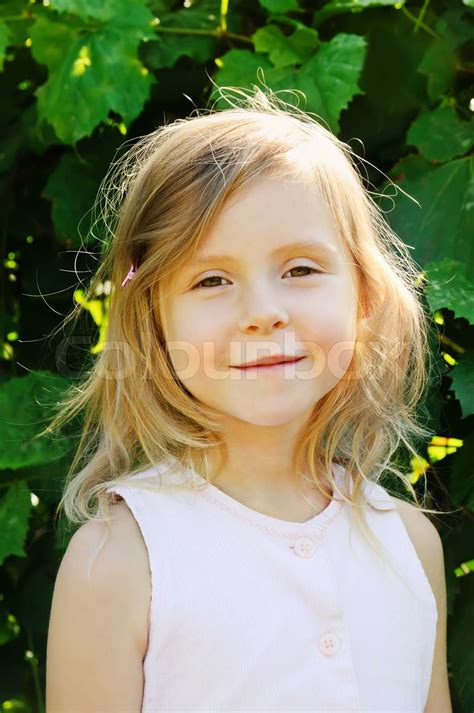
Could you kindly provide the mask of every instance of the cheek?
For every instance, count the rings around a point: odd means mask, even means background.
[[[211,320],[202,310],[198,316],[174,310],[168,317],[168,324],[167,345],[173,365],[180,378],[189,379],[204,373],[212,373],[228,360],[228,353],[225,349],[228,322],[223,323],[214,313]]]
[[[353,299],[345,299],[344,295],[328,295],[326,300],[306,307],[300,318],[301,329],[303,334],[326,352],[339,342],[355,338],[356,320],[356,311]]]
[[[313,356],[316,366],[316,373],[325,373],[326,377],[335,381],[343,377],[350,365],[356,346],[356,307],[353,295],[348,295],[345,290],[340,294],[328,295],[325,302],[319,301],[317,305],[306,308],[302,316],[299,330],[304,341],[304,346]]]

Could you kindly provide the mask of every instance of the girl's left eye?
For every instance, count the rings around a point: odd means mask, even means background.
[[[203,286],[203,283],[209,280],[218,279],[224,280],[225,278],[221,276],[216,275],[212,275],[205,278],[196,284],[192,289],[208,289]],[[299,269],[308,270],[312,273],[322,273],[322,271],[305,265],[301,265],[299,266],[295,266],[286,272],[291,272],[295,270],[301,270]],[[211,287],[219,287],[223,285],[211,285]],[[300,277],[306,277],[310,275],[300,275]]]

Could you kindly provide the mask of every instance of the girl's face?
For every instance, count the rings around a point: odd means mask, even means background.
[[[306,419],[320,400],[337,384],[348,368],[354,351],[357,323],[358,288],[357,275],[350,253],[340,240],[329,209],[308,184],[272,179],[260,180],[245,193],[234,196],[221,213],[197,253],[175,277],[172,291],[165,296],[164,308],[166,321],[164,331],[172,363],[180,380],[195,398],[220,412],[226,421],[236,419],[260,426],[275,426]],[[270,369],[242,370],[239,365],[276,354],[303,357],[300,361]]]

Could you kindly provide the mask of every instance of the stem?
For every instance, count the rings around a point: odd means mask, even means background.
[[[154,28],[154,30],[159,33],[180,35],[216,37],[216,39],[227,38],[242,42],[253,46],[253,41],[248,37],[235,33],[226,31],[221,33],[220,28],[216,30],[211,30],[179,28],[161,27],[159,25]]]
[[[228,0],[221,0],[220,5],[220,19],[219,30],[221,36],[227,32],[227,25],[226,18],[228,10]]]
[[[465,348],[462,347],[455,342],[451,339],[442,334],[439,334],[439,341],[443,344],[449,347],[458,354],[462,354],[465,352]]]
[[[457,64],[455,70],[456,68],[456,72],[470,74],[474,74],[474,67],[464,66]]]
[[[228,0],[221,0],[221,13],[220,26],[215,30],[209,30],[189,28],[177,28],[156,26],[154,30],[159,33],[165,33],[177,35],[200,36],[214,37],[217,39],[230,39],[254,46],[253,41],[247,36],[227,31],[226,15],[227,13]],[[36,19],[32,12],[28,14],[1,17],[2,21],[7,21],[9,22]],[[101,25],[89,25],[85,29],[94,30]]]
[[[424,2],[419,15],[415,23],[414,33],[415,31],[415,34],[418,30],[422,22],[428,6],[430,1],[431,0],[424,0]]]
[[[1,19],[4,22],[10,22],[27,20],[31,19],[35,19],[36,16],[29,12],[21,15],[6,16],[2,16]]]
[[[415,23],[416,30],[419,26],[420,27],[433,37],[440,39],[439,35],[427,25],[421,21],[415,16],[404,6],[402,6],[401,9],[404,14],[411,20]]]
[[[312,29],[307,27],[308,26],[301,22],[285,15],[277,14],[272,14],[270,18],[272,22],[277,22],[285,24],[289,24],[297,29],[305,28],[306,29]]]
[[[37,701],[37,709],[39,713],[45,713],[45,705],[42,692],[38,671],[38,661],[34,651],[33,641],[31,631],[29,627],[26,627],[27,636],[29,648],[33,656],[30,660],[35,688]]]

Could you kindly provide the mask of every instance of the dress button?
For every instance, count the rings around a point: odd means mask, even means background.
[[[296,554],[301,557],[310,557],[314,554],[315,548],[315,543],[311,538],[307,537],[301,537],[295,541],[294,549]]]
[[[322,652],[327,655],[333,655],[339,650],[340,646],[340,641],[336,634],[328,632],[322,636],[319,641],[319,647]]]

